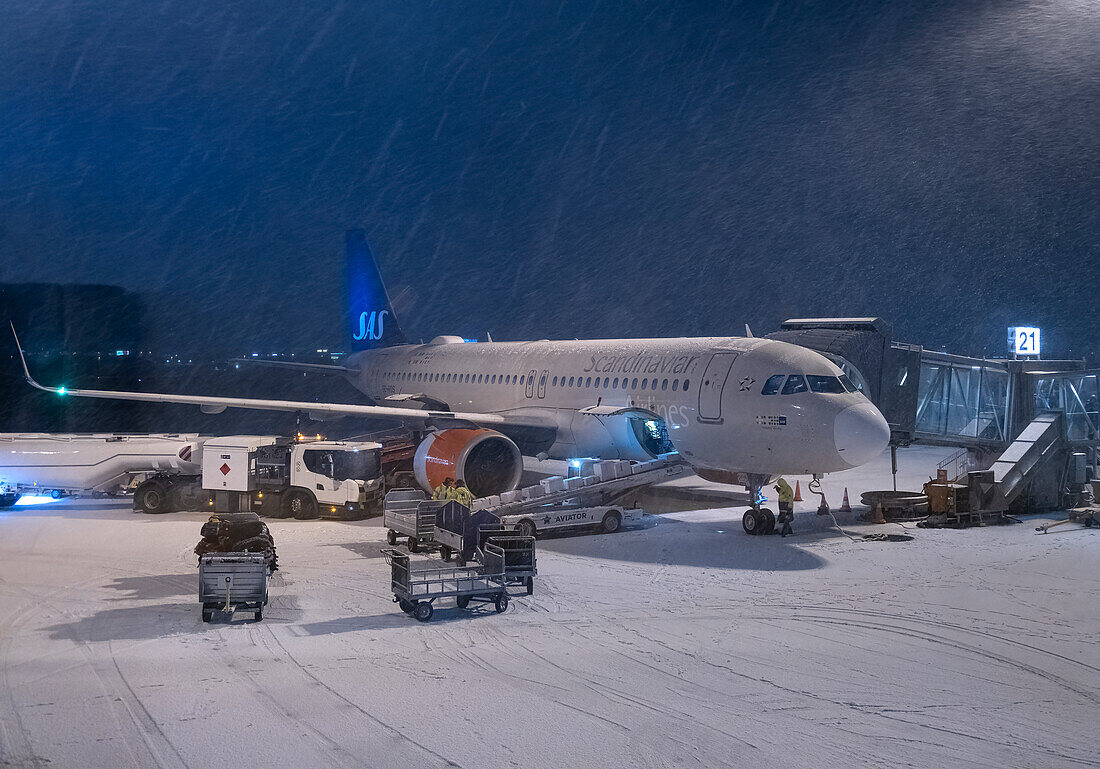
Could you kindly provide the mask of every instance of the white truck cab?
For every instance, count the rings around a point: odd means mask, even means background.
[[[381,444],[374,442],[322,441],[297,442],[275,436],[230,436],[208,440],[204,446],[202,484],[204,490],[213,493],[213,507],[220,512],[249,509],[274,517],[314,518],[324,515],[346,518],[357,518],[367,507],[379,507],[384,490],[381,469]]]

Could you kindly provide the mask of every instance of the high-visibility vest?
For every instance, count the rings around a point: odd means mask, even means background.
[[[776,482],[776,486],[778,495],[778,501],[783,502],[793,502],[794,498],[794,494],[792,489],[786,481],[782,477]]]
[[[432,497],[433,500],[444,501],[448,501],[453,498],[453,490],[442,483],[434,490]]]
[[[467,508],[471,507],[474,499],[472,492],[467,487],[461,487],[453,490],[453,499]]]

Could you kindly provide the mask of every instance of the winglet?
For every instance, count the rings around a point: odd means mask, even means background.
[[[745,327],[746,337],[751,338],[754,336],[748,323],[745,323]]]
[[[54,388],[46,387],[38,383],[31,375],[13,322],[9,321],[13,334],[22,365],[25,379],[30,385],[40,390],[64,394],[64,388]]]

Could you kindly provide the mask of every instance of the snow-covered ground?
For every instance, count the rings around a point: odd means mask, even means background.
[[[122,502],[71,500],[0,513],[0,765],[70,767],[548,767],[600,767],[1085,766],[1100,762],[1097,726],[1100,709],[1100,532],[1071,525],[1037,536],[1032,518],[1023,525],[958,531],[909,528],[910,543],[852,542],[814,514],[815,497],[801,504],[793,538],[747,537],[740,528],[741,508],[727,507],[713,486],[682,480],[699,509],[652,516],[647,526],[613,535],[558,538],[541,541],[536,594],[516,597],[505,614],[442,608],[430,624],[416,623],[391,603],[380,522],[271,521],[281,561],[264,621],[206,625],[200,621],[194,555],[201,514],[143,517]],[[889,488],[889,457],[877,464],[826,480],[834,507],[846,485],[854,504],[867,488]],[[914,449],[900,453],[902,487],[917,488],[944,452]],[[899,526],[851,526],[855,533],[901,530]]]

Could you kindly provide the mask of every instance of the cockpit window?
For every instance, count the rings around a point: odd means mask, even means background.
[[[839,380],[847,391],[851,393],[856,392],[860,390],[852,381],[847,375],[840,375]]]
[[[786,375],[778,374],[768,378],[762,387],[761,391],[761,395],[773,395],[779,393]]]
[[[782,390],[782,395],[787,395],[800,393],[808,391],[806,381],[802,375],[791,375],[788,378]]]
[[[806,375],[811,391],[817,393],[840,394],[845,392],[845,388],[838,378],[830,376],[824,376]]]

